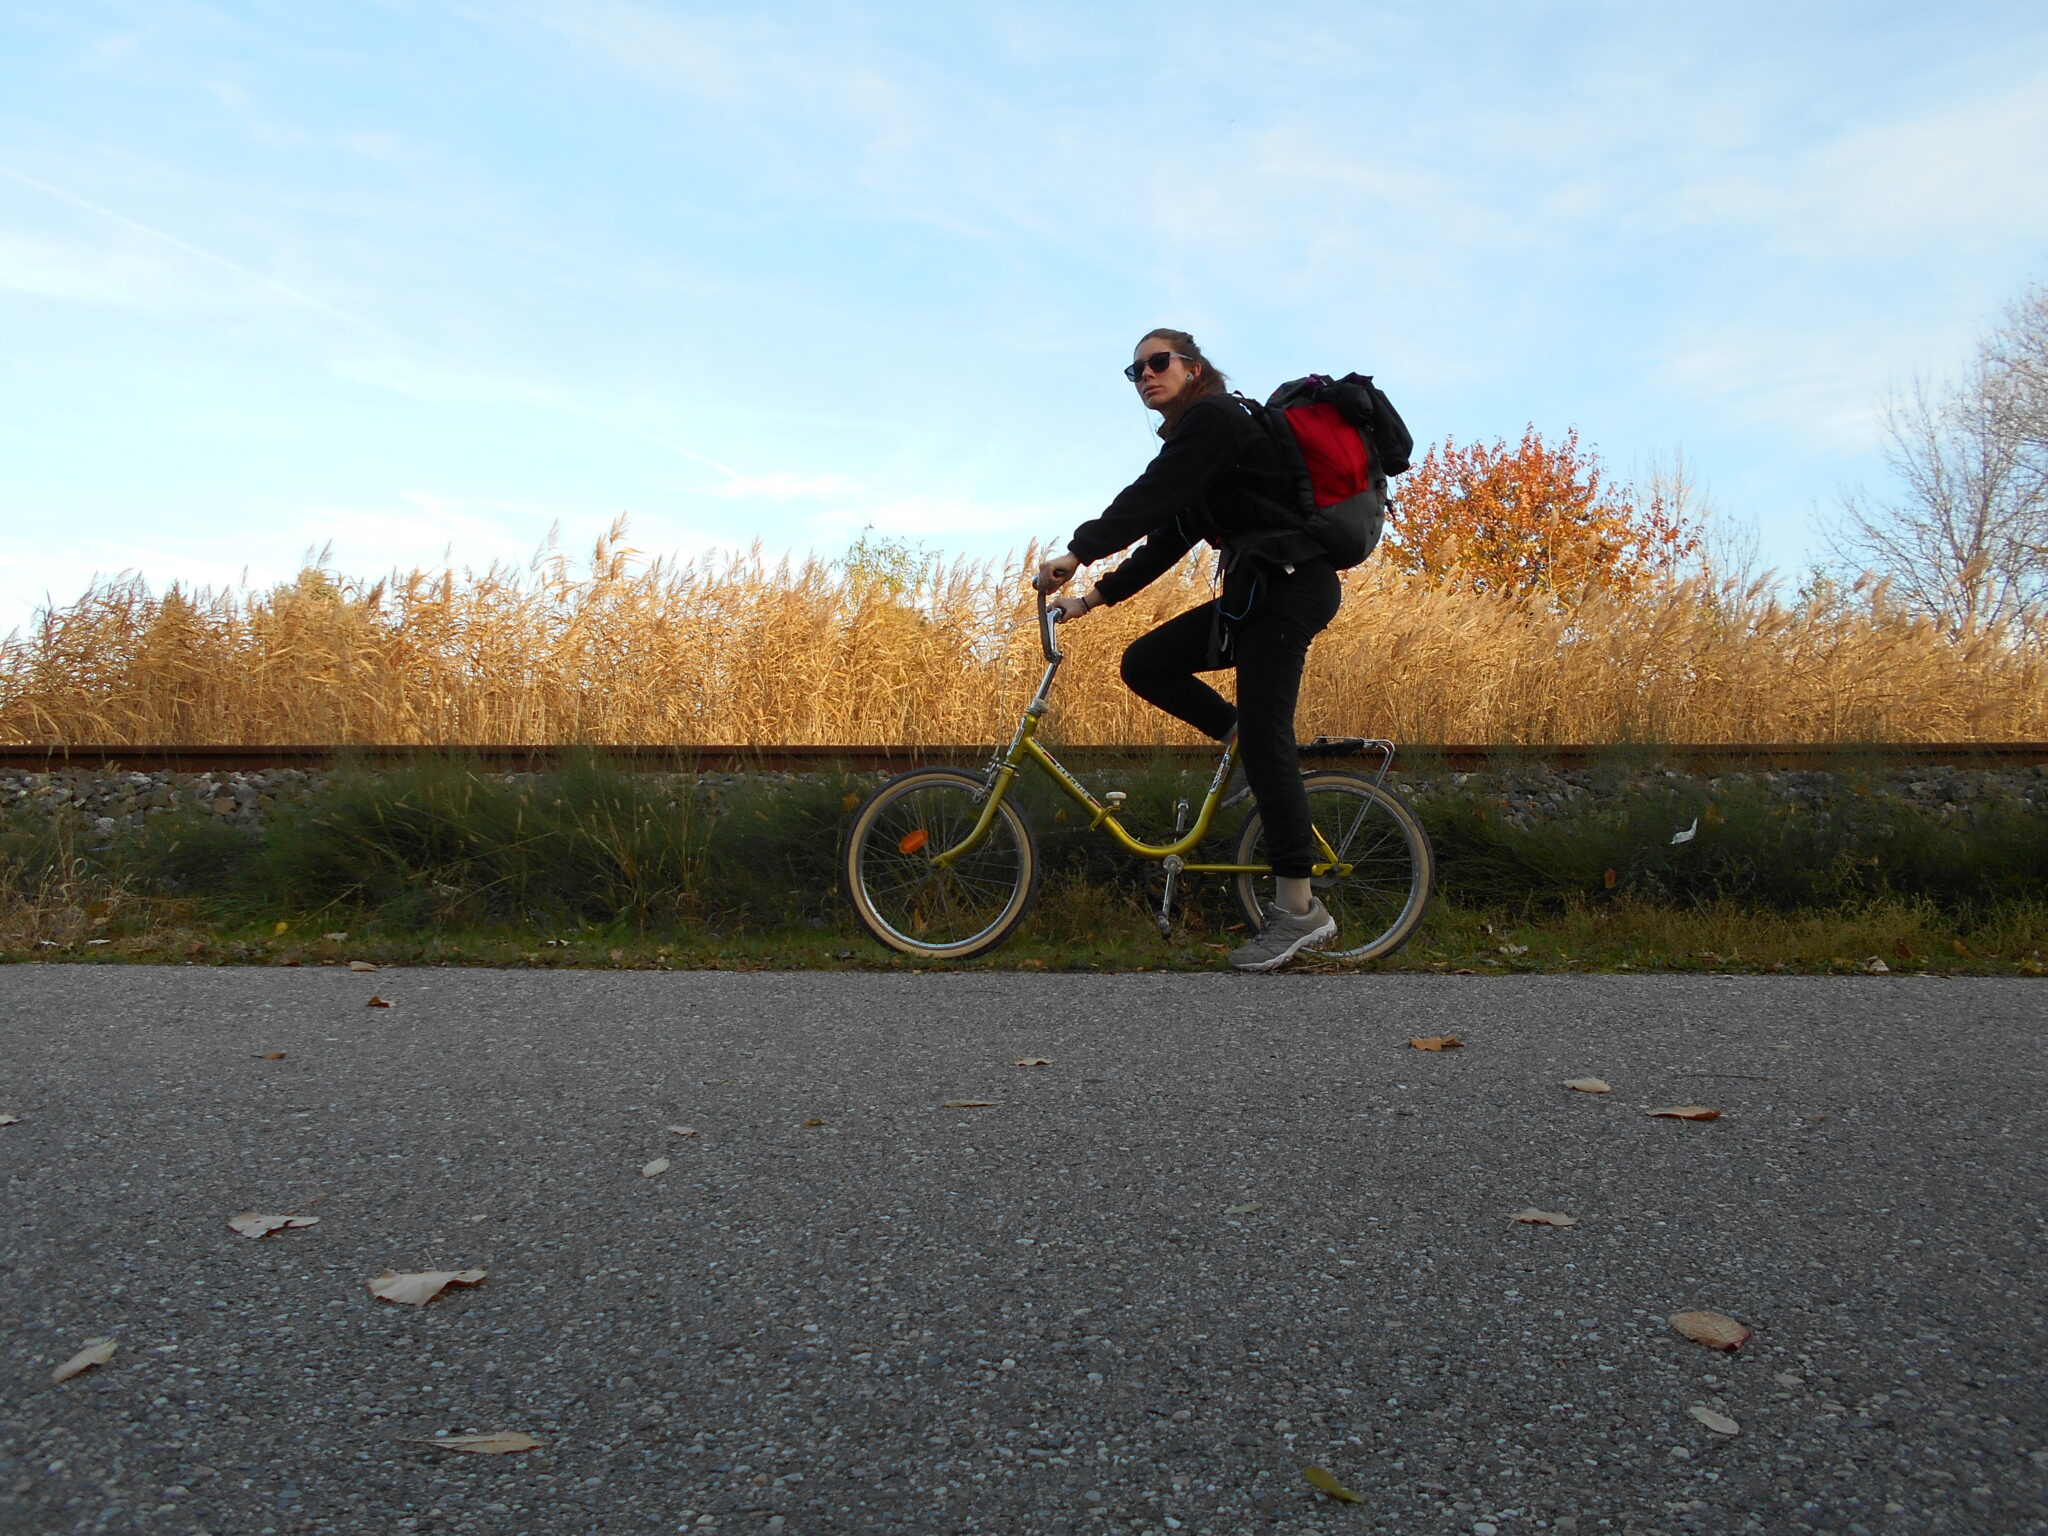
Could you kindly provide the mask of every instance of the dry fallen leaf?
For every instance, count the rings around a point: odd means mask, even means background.
[[[1260,1202],[1248,1202],[1225,1208],[1224,1215],[1238,1215],[1254,1213],[1261,1209]]]
[[[802,1128],[815,1128],[827,1125],[827,1121],[821,1117],[814,1117],[802,1123]]]
[[[228,1224],[233,1230],[249,1238],[261,1238],[274,1231],[292,1228],[302,1228],[318,1223],[320,1218],[293,1214],[270,1215],[245,1212],[229,1217]]]
[[[1034,1067],[1049,1066],[1053,1064],[1050,1058],[1036,1057],[1026,1057],[1016,1059],[1013,1064],[1022,1067]]]
[[[672,1125],[665,1128],[668,1132],[680,1137],[695,1137],[699,1134],[697,1129],[679,1125]]]
[[[1716,1109],[1695,1105],[1686,1105],[1652,1110],[1648,1112],[1651,1117],[1679,1119],[1693,1121],[1709,1121],[1719,1119],[1722,1113]]]
[[[462,1271],[437,1271],[403,1274],[388,1271],[367,1281],[371,1293],[378,1298],[406,1305],[424,1306],[450,1284],[471,1286],[483,1281],[486,1273],[482,1268]]]
[[[1562,1086],[1574,1091],[1591,1094],[1605,1094],[1612,1091],[1611,1086],[1603,1080],[1596,1077],[1583,1077],[1563,1081]]]
[[[842,798],[841,803],[843,811],[850,813],[857,809],[862,799],[857,793],[847,792]]]
[[[957,1109],[991,1107],[999,1107],[1001,1101],[993,1101],[977,1099],[958,1099],[946,1101],[942,1107],[950,1109]]]
[[[79,1352],[53,1370],[51,1379],[56,1383],[62,1383],[95,1366],[104,1364],[111,1360],[117,1347],[115,1340],[110,1338],[89,1339]]]
[[[545,1443],[523,1432],[501,1431],[491,1433],[418,1437],[403,1437],[407,1442],[482,1454],[504,1454],[520,1452],[544,1447]]]
[[[1712,1432],[1726,1436],[1732,1436],[1739,1433],[1739,1425],[1735,1420],[1713,1409],[1700,1405],[1694,1405],[1689,1410],[1690,1415]]]
[[[1687,1338],[1712,1348],[1726,1352],[1733,1352],[1752,1336],[1752,1330],[1733,1318],[1714,1312],[1696,1311],[1673,1315],[1668,1320],[1671,1326]]]
[[[1463,1041],[1455,1035],[1433,1037],[1411,1038],[1408,1043],[1411,1047],[1421,1051],[1438,1052],[1449,1049],[1462,1048]]]
[[[289,930],[290,924],[288,920],[279,920],[274,923],[273,932],[274,935],[281,935]]]
[[[281,1051],[274,1051],[262,1053],[256,1053],[253,1059],[266,1060],[279,1060],[286,1059],[286,1053]]]
[[[349,964],[349,969],[354,972],[372,972],[378,970],[379,966],[373,963],[359,960],[351,960]]]
[[[1328,1471],[1318,1465],[1307,1465],[1303,1470],[1306,1480],[1319,1491],[1336,1500],[1348,1503],[1362,1502],[1361,1497],[1344,1486]]]
[[[1618,880],[1618,872],[1612,868],[1606,868],[1603,875],[1604,889],[1614,889]]]
[[[1543,1211],[1527,1207],[1508,1218],[1511,1222],[1529,1224],[1539,1224],[1560,1227],[1576,1225],[1577,1218],[1562,1212]]]
[[[1870,956],[1865,959],[1859,968],[1865,974],[1881,975],[1890,974],[1890,968],[1882,958],[1875,956]]]
[[[19,1117],[12,1114],[0,1114],[0,1126],[10,1125],[19,1123]]]
[[[654,1178],[666,1172],[672,1166],[669,1158],[665,1157],[657,1157],[642,1166],[639,1171],[643,1178]]]

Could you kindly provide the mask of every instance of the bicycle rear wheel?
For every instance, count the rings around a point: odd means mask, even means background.
[[[906,954],[930,959],[962,959],[983,953],[1004,941],[1024,918],[1035,895],[1039,871],[1034,839],[1024,818],[1006,798],[998,807],[994,823],[980,846],[947,866],[934,866],[932,857],[958,844],[976,824],[986,799],[986,786],[980,776],[955,769],[921,769],[902,774],[879,787],[856,811],[847,837],[843,873],[848,898],[859,921],[879,943]]]
[[[1424,915],[1433,883],[1433,851],[1426,831],[1407,804],[1364,777],[1334,771],[1304,774],[1312,824],[1350,873],[1315,876],[1312,888],[1339,925],[1337,938],[1316,953],[1329,958],[1367,961],[1393,952],[1412,935]],[[1256,930],[1276,895],[1275,876],[1240,874],[1234,880],[1235,895],[1246,919]],[[1255,809],[1241,828],[1234,863],[1266,863],[1263,815]]]

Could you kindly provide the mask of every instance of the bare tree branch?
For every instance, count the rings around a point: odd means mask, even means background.
[[[2031,292],[1984,342],[1963,381],[1935,396],[1923,382],[1885,408],[1886,458],[1899,487],[1890,500],[1845,497],[1841,523],[1829,534],[1835,555],[1844,565],[1888,578],[1895,595],[1960,634],[2037,614],[2048,601],[2048,287]]]

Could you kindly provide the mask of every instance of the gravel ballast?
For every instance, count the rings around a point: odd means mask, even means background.
[[[1452,795],[1485,800],[1499,807],[1505,821],[1524,828],[1556,816],[1604,810],[1685,779],[1712,795],[1747,787],[1794,806],[1814,806],[1852,792],[1897,800],[1940,821],[1993,802],[2048,813],[2048,765],[1987,769],[1927,765],[1848,773],[1814,770],[1755,770],[1689,775],[1657,767],[1564,769],[1534,765],[1498,771],[1393,774],[1388,782],[1407,798]],[[52,772],[0,769],[0,815],[77,815],[101,837],[141,828],[153,817],[174,811],[198,812],[238,826],[260,827],[277,808],[315,802],[333,782],[330,774],[285,768],[206,774],[69,769]],[[788,772],[744,773],[636,775],[711,799],[749,782],[785,785],[813,776]],[[1114,769],[1082,775],[1107,787],[1123,781]],[[502,783],[533,781],[538,774],[490,774]],[[878,781],[887,774],[856,775]]]
[[[1895,978],[1007,976],[44,967],[0,969],[0,1158],[7,1214],[0,1242],[0,1530],[277,1536],[305,1532],[1346,1532],[2018,1532],[2048,1529],[2042,1330],[2043,994],[2037,982]],[[373,1299],[371,1275],[474,1265],[488,1277],[417,1310]],[[1733,1356],[1685,1340],[1665,1320],[1695,1308],[1731,1314],[1757,1331]],[[492,1458],[417,1443],[445,1432],[526,1431],[545,1448]],[[251,1241],[227,1229],[229,1215],[305,1208],[320,1224]],[[53,1386],[51,1368],[97,1336],[119,1341],[112,1361]],[[1312,1463],[1361,1495],[1339,1505],[1308,1485]],[[1576,1216],[1570,1228],[1510,1224],[1527,1206]],[[1718,1108],[1711,1123],[1651,1118],[1675,1103]],[[1447,1034],[1464,1048],[1424,1054],[1408,1038]]]

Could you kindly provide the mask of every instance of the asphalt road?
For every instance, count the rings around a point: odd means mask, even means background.
[[[318,1533],[990,1532],[2015,1532],[2048,1530],[2043,1271],[2044,985],[2027,981],[1860,978],[695,974],[29,966],[0,969],[0,1169],[0,1531]],[[372,1298],[371,1275],[477,1266],[488,1277],[415,1310]],[[1757,1331],[1733,1357],[1682,1339],[1665,1318],[1696,1307],[1731,1314]],[[545,1448],[496,1458],[419,1444],[414,1436],[524,1430]],[[234,1212],[283,1212],[317,1198],[318,1225],[251,1241],[227,1229]],[[53,1386],[52,1367],[96,1336],[119,1341],[110,1363]],[[1692,1102],[1723,1111],[1711,1124],[1649,1118],[1646,1109]],[[1313,1463],[1362,1500],[1335,1504],[1303,1480]],[[1569,1229],[1510,1224],[1525,1206],[1574,1214]],[[1425,1055],[1408,1038],[1450,1032],[1466,1047]],[[1603,1097],[1559,1086],[1588,1073],[1614,1085]],[[1693,1417],[1696,1405],[1736,1421],[1729,1437]]]

